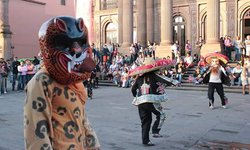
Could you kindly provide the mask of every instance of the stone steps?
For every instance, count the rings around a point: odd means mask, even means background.
[[[167,87],[167,89],[182,90],[200,91],[207,91],[208,89],[208,85],[202,84],[197,85],[190,83],[182,83],[182,85],[180,87],[172,86]],[[225,93],[242,93],[242,87],[240,86],[241,87],[236,86],[232,86],[228,87],[229,86],[224,86],[224,89]]]
[[[200,91],[207,91],[208,89],[208,85],[202,84],[200,84],[196,85],[192,83],[181,83],[183,84],[179,87],[173,86],[169,86],[165,89],[181,90]],[[236,86],[232,86],[228,87],[229,86],[224,86],[224,91],[227,93],[242,93],[242,87],[240,86],[241,87]],[[112,81],[108,80],[99,80],[99,86],[110,86],[117,87],[117,85],[115,85]]]

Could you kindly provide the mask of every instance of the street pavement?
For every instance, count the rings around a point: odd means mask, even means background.
[[[88,100],[86,106],[88,117],[99,138],[103,150],[204,150],[213,149],[228,150],[235,149],[250,150],[250,95],[245,95],[233,93],[225,93],[229,100],[228,109],[221,108],[220,100],[216,92],[215,95],[215,109],[211,111],[208,107],[207,93],[203,91],[167,90],[170,99],[164,105],[167,116],[166,121],[162,128],[161,132],[163,138],[151,138],[151,141],[156,145],[152,147],[146,147],[141,144],[141,130],[139,117],[137,107],[131,104],[132,96],[129,88],[105,87],[100,87],[94,90],[94,95],[92,100]],[[23,118],[24,92],[13,92],[11,91],[0,96],[0,150],[24,150],[23,129]]]

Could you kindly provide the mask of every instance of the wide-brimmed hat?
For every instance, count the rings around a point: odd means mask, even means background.
[[[146,58],[144,62],[143,61],[143,65],[136,67],[136,68],[129,71],[129,76],[133,76],[141,74],[144,74],[150,72],[156,71],[164,68],[168,68],[174,65],[173,61],[169,60],[155,60],[152,58]]]
[[[205,56],[205,62],[210,64],[212,59],[219,59],[222,63],[227,64],[229,60],[230,59],[226,56],[220,53],[216,52],[214,53],[210,53]]]

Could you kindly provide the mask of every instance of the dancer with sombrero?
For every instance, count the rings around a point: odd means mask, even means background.
[[[222,106],[222,108],[226,108],[227,98],[226,98],[224,93],[223,84],[229,86],[231,85],[229,76],[228,75],[225,68],[223,66],[228,63],[228,59],[225,55],[218,53],[214,52],[216,53],[211,53],[206,56],[205,59],[206,63],[210,64],[207,70],[203,75],[204,79],[203,78],[203,83],[208,83],[208,91],[209,107],[210,109],[214,109],[214,90],[216,89],[217,92],[220,97]]]
[[[132,103],[138,107],[139,114],[141,122],[142,132],[142,143],[146,146],[153,146],[154,144],[150,141],[149,136],[150,127],[152,122],[152,113],[156,115],[156,120],[153,125],[152,129],[153,137],[157,138],[163,136],[159,134],[162,125],[166,117],[166,116],[162,109],[161,102],[165,102],[168,98],[164,90],[164,87],[162,83],[175,85],[178,84],[178,81],[162,76],[157,73],[160,69],[165,68],[171,67],[173,64],[171,60],[160,60],[156,61],[152,58],[148,58],[144,61],[144,65],[138,67],[130,71],[130,76],[135,76],[135,81],[131,89],[134,99]]]

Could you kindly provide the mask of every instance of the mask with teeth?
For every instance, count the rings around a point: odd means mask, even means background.
[[[43,58],[44,64],[46,68],[53,79],[62,84],[69,84],[83,81],[90,77],[91,71],[95,68],[95,64],[92,58],[92,51],[89,46],[88,39],[88,34],[87,29],[82,19],[75,19],[71,17],[67,17],[63,16],[64,17],[56,17],[49,20],[42,25],[39,31],[39,41],[41,50],[41,54]]]

